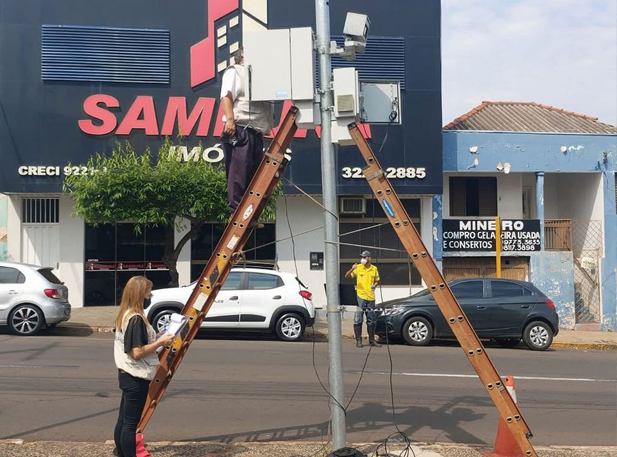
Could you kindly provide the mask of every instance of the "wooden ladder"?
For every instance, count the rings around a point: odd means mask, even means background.
[[[241,252],[252,231],[252,223],[257,221],[271,195],[281,178],[288,161],[285,157],[285,153],[292,140],[296,129],[297,108],[292,107],[287,114],[264,156],[247,190],[218,243],[213,254],[206,265],[181,313],[188,317],[188,324],[184,331],[176,338],[171,346],[166,346],[159,356],[160,364],[150,385],[147,399],[138,428],[138,432],[143,432],[195,337],[202,323],[232,268],[240,259]]]
[[[413,224],[367,142],[356,124],[352,123],[348,128],[367,165],[363,170],[364,176],[421,276],[429,288],[434,299],[480,379],[483,385],[525,456],[538,456],[529,440],[532,434],[518,407],[503,384],[502,380],[466,316],[426,248]]]

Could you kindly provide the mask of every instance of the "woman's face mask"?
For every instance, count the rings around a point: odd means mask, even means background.
[[[361,264],[363,265],[367,264],[368,261],[367,258],[362,258],[361,260]]]
[[[145,298],[144,301],[144,309],[146,309],[150,306],[151,302],[151,298]]]

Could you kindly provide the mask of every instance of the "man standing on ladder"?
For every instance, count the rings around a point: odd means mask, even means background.
[[[375,289],[379,283],[380,279],[377,267],[371,264],[371,253],[366,250],[361,253],[361,265],[354,264],[350,270],[345,273],[345,278],[352,278],[356,279],[356,289],[358,308],[355,315],[354,322],[354,330],[356,341],[356,347],[362,348],[362,325],[365,312],[370,346],[375,347],[382,347],[375,340],[375,328],[376,324],[375,303]]]
[[[221,138],[225,157],[229,206],[233,215],[236,210],[263,157],[263,135],[269,134],[274,124],[273,102],[256,102],[250,100],[250,94],[246,84],[250,84],[250,68],[247,82],[244,61],[244,50],[238,49],[233,56],[235,63],[227,68],[223,76],[221,88],[221,104],[223,112],[224,131]]]

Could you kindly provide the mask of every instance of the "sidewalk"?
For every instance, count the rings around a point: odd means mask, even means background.
[[[69,321],[61,324],[52,332],[56,334],[63,334],[109,332],[113,332],[114,322],[118,307],[92,307],[76,308],[72,310],[72,316]],[[604,350],[617,349],[617,332],[560,330],[559,334],[555,337],[551,348],[571,348]],[[307,329],[305,338],[310,339],[326,340],[328,333],[328,327],[326,318],[317,318],[313,329]],[[348,313],[342,321],[342,333],[344,338],[353,338],[353,321],[347,318]]]
[[[266,442],[229,444],[208,442],[147,442],[146,446],[152,457],[325,457],[331,449],[322,443],[304,442]],[[90,457],[107,457],[112,455],[113,446],[112,442],[100,443],[58,442],[19,442],[20,440],[0,441],[0,455],[4,457],[71,457],[82,455]],[[387,455],[382,443],[358,443],[349,445],[370,457],[393,457],[397,456],[420,457],[482,457],[481,451],[492,450],[485,446],[469,446],[445,443],[441,444],[413,443],[412,452],[405,454],[404,447],[399,444],[389,444]],[[556,446],[547,447],[537,446],[535,448],[540,457],[611,457],[616,455],[617,447],[578,447]]]

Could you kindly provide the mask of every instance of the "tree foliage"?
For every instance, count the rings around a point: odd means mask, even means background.
[[[125,221],[137,223],[136,230],[140,231],[142,227],[148,224],[165,226],[166,246],[163,261],[170,270],[173,286],[178,284],[176,264],[181,250],[188,240],[195,237],[205,222],[226,223],[229,217],[226,180],[224,168],[203,160],[185,162],[170,154],[171,142],[166,140],[154,158],[149,150],[139,154],[127,143],[117,145],[109,156],[96,153],[87,163],[88,173],[70,175],[65,178],[64,189],[74,199],[74,213],[91,224],[113,223]],[[179,217],[191,221],[191,230],[176,244],[174,240],[175,225]],[[271,199],[262,216],[262,220],[273,220],[275,212],[274,199]]]

